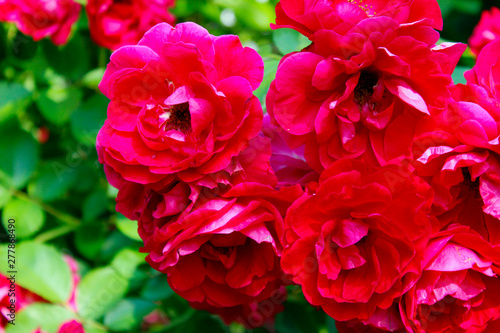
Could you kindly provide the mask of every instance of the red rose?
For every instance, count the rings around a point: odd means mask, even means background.
[[[498,140],[500,133],[500,100],[498,96],[498,84],[500,80],[500,74],[494,70],[499,64],[500,41],[495,41],[486,46],[478,57],[476,66],[470,71],[466,73],[467,85],[458,85],[455,92],[456,102],[440,114],[421,122],[418,127],[419,131],[413,144],[413,152],[418,175],[425,177],[436,191],[435,214],[447,213],[447,220],[464,223],[456,219],[467,220],[466,215],[478,218],[484,214],[485,223],[499,224],[500,212],[500,145]],[[494,242],[500,244],[500,239]]]
[[[78,18],[82,6],[73,0],[0,0],[0,20],[13,21],[21,32],[32,37],[36,41],[49,36],[51,40],[55,45],[62,45],[66,43],[70,34],[72,26]]]
[[[290,204],[303,192],[299,186],[275,190],[268,186],[250,182],[246,182],[235,186],[221,196],[200,195],[190,212],[185,211],[174,218],[170,218],[165,224],[157,224],[144,239],[144,246],[142,251],[148,253],[146,260],[154,268],[166,274],[170,285],[174,291],[187,300],[196,308],[211,309],[216,313],[232,313],[237,310],[245,321],[245,314],[254,303],[272,299],[280,289],[283,283],[283,275],[278,261],[282,248],[278,235],[282,234],[283,224],[282,218]]]
[[[278,186],[288,186],[298,184],[305,186],[312,181],[317,181],[320,175],[308,165],[304,157],[304,147],[302,146],[295,149],[290,149],[282,137],[288,135],[283,130],[272,125],[269,114],[264,115],[263,134],[271,139],[272,153],[270,160],[271,165],[278,180]]]
[[[305,157],[309,165],[319,172],[337,159],[358,157],[366,153],[374,154],[380,164],[400,164],[401,160],[410,155],[410,146],[414,136],[416,122],[421,118],[443,111],[451,100],[450,87],[452,83],[451,74],[466,45],[448,43],[435,46],[440,34],[429,27],[420,25],[401,25],[389,17],[375,17],[361,21],[356,25],[345,23],[341,32],[323,29],[318,31],[311,37],[313,44],[304,51],[291,54],[282,59],[267,97],[267,110],[281,128],[290,135],[285,138],[291,149],[305,143]]]
[[[474,54],[478,55],[484,46],[493,41],[500,38],[500,27],[499,23],[500,17],[500,9],[496,7],[492,7],[489,11],[486,10],[482,12],[481,17],[479,22],[474,29],[469,39],[469,43],[471,50]]]
[[[423,181],[391,166],[375,168],[356,160],[338,160],[322,173],[316,193],[305,194],[292,205],[287,214],[285,226],[285,247],[281,262],[284,271],[293,276],[293,281],[301,286],[306,299],[315,306],[321,306],[326,313],[334,319],[343,321],[357,319],[366,321],[375,314],[382,316],[384,311],[392,306],[395,299],[403,294],[420,275],[422,258],[431,230],[431,222],[427,216],[432,198],[432,191]]]
[[[430,26],[435,29],[441,29],[443,24],[439,5],[436,0],[367,0],[356,1],[336,0],[281,0],[276,7],[276,25],[270,25],[274,28],[292,28],[309,37],[317,31],[321,29],[333,30],[347,22],[355,24],[370,17],[384,16],[391,17],[399,23],[423,23]]]
[[[400,303],[402,317],[407,329],[412,332],[482,332],[489,323],[500,318],[500,304],[497,299],[500,294],[500,280],[498,276],[500,272],[500,248],[494,248],[476,232],[471,230],[467,227],[458,225],[451,225],[450,227],[434,235],[426,250],[423,263],[425,267],[422,275],[417,282],[403,297]]]
[[[263,65],[261,57],[252,49],[242,47],[236,36],[226,36],[214,37],[201,27],[193,23],[179,24],[174,28],[165,23],[154,26],[136,46],[124,46],[112,54],[110,63],[100,84],[101,91],[111,99],[108,109],[108,118],[97,136],[97,148],[100,161],[128,181],[140,184],[158,184],[161,189],[179,179],[188,183],[197,182],[204,186],[207,179],[221,172],[230,175],[238,171],[238,165],[234,164],[234,157],[248,147],[249,141],[260,132],[263,117],[260,102],[252,93],[262,81]]]
[[[86,7],[89,24],[90,34],[95,43],[103,47],[115,50],[122,46],[135,44],[141,39],[145,32],[157,24],[164,22],[173,24],[175,19],[173,15],[167,10],[174,5],[174,0],[89,0]]]

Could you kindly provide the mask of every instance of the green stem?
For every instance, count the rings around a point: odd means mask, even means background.
[[[73,226],[65,225],[47,231],[37,236],[34,240],[35,242],[42,243],[46,242],[53,239],[64,235],[73,231],[76,227],[77,226]]]
[[[105,48],[101,47],[99,50],[98,59],[98,67],[101,68],[105,68],[107,64],[109,61],[108,50]]]
[[[57,218],[59,220],[65,223],[70,226],[76,227],[82,224],[80,220],[70,215],[60,211],[51,206],[32,198],[25,193],[20,191],[15,190],[11,190],[11,194],[16,197],[37,205],[43,209],[43,210]]]

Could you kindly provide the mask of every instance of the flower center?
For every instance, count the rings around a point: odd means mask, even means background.
[[[375,73],[366,71],[362,71],[357,85],[354,90],[354,99],[360,108],[369,102],[374,91],[374,87],[378,81],[378,77]]]
[[[363,0],[348,0],[348,2],[358,6],[361,10],[365,11],[368,16],[372,16],[377,14],[376,13],[373,8],[373,6],[367,4],[363,4]]]
[[[162,124],[165,131],[172,130],[179,130],[185,132],[191,128],[191,117],[189,109],[189,103],[188,102],[180,104],[164,108],[165,112],[161,117],[164,121]]]
[[[461,167],[463,176],[464,179],[463,184],[470,192],[472,192],[475,198],[480,199],[481,197],[479,190],[479,177],[477,177],[473,182],[471,176],[471,175],[468,168],[466,167]]]

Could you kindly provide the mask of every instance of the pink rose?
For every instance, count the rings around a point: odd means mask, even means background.
[[[81,5],[72,0],[0,0],[0,20],[13,21],[21,32],[32,37],[36,41],[49,36],[51,40],[55,45],[62,45],[66,43],[70,34],[72,26],[77,20],[81,9]]]
[[[199,197],[190,211],[185,210],[177,216],[163,221],[160,218],[154,228],[150,228],[147,234],[142,233],[144,244],[142,251],[148,253],[146,260],[154,268],[166,274],[170,285],[174,291],[187,300],[195,307],[226,315],[232,313],[242,317],[241,322],[246,321],[250,310],[256,304],[267,300],[274,304],[274,310],[278,310],[281,306],[272,300],[283,284],[283,275],[279,263],[282,248],[279,237],[283,232],[283,217],[291,203],[303,193],[299,185],[274,191],[270,186],[249,182],[245,182],[235,186],[220,196],[203,195]],[[257,325],[261,325],[276,311],[271,311],[266,315],[262,314],[262,321]]]
[[[305,144],[305,158],[309,165],[319,172],[337,159],[358,157],[364,154],[372,154],[380,164],[399,164],[402,159],[410,155],[409,147],[413,139],[416,120],[443,111],[451,100],[449,88],[452,83],[450,75],[466,45],[447,43],[435,46],[440,34],[429,27],[417,24],[402,26],[389,17],[376,17],[364,20],[354,26],[345,24],[346,32],[340,33],[330,30],[319,30],[312,36],[313,44],[304,51],[290,54],[281,61],[267,97],[267,109],[282,129],[288,133],[287,142],[292,149]]]
[[[417,282],[402,298],[400,304],[402,317],[406,327],[411,332],[482,332],[489,323],[500,318],[500,304],[497,299],[500,294],[500,280],[497,276],[500,272],[500,248],[495,249],[477,233],[464,226],[450,224],[448,228],[434,235],[426,250],[423,263],[425,267],[422,275]]]
[[[179,180],[188,183],[197,182],[203,186],[208,182],[217,183],[214,179],[221,173],[228,176],[238,171],[234,158],[249,146],[249,141],[260,132],[263,114],[259,101],[252,93],[259,86],[263,73],[263,61],[254,50],[242,47],[236,36],[212,36],[203,28],[193,23],[178,24],[175,28],[163,23],[152,28],[137,45],[123,47],[113,53],[108,67],[100,84],[101,91],[111,99],[108,109],[108,118],[97,136],[97,148],[100,162],[129,182],[162,188]]]
[[[171,24],[175,22],[175,17],[168,11],[174,4],[175,0],[89,0],[86,7],[89,24],[90,34],[95,43],[103,47],[115,50],[122,46],[136,44],[149,29],[159,23],[165,22]]]
[[[390,317],[387,311],[399,297],[409,289],[421,273],[421,263],[426,245],[431,233],[432,224],[428,216],[432,195],[430,187],[423,181],[391,166],[376,168],[365,163],[351,159],[337,161],[322,173],[317,190],[313,193],[306,193],[293,204],[288,211],[285,223],[285,248],[282,255],[281,264],[285,273],[291,274],[294,282],[301,285],[306,298],[313,306],[320,306],[330,316],[336,320],[344,321],[356,319],[368,322],[372,319]]]
[[[490,11],[483,11],[479,22],[474,29],[469,39],[469,45],[471,50],[474,54],[478,55],[484,46],[500,37],[500,26],[499,22],[500,18],[500,9],[496,7],[491,7]]]
[[[400,23],[413,23],[424,24],[438,30],[442,29],[443,24],[439,5],[436,0],[363,0],[357,1],[335,0],[281,0],[276,7],[276,24],[271,25],[272,28],[292,28],[310,38],[317,31],[323,29],[334,30],[341,27],[346,23],[356,24],[367,18],[381,16],[389,17]]]

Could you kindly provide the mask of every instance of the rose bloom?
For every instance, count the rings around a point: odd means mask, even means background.
[[[317,190],[313,193],[306,193],[291,206],[287,213],[285,224],[284,248],[281,263],[284,272],[292,275],[293,282],[300,284],[307,300],[314,306],[320,306],[330,316],[336,320],[345,321],[355,319],[367,321],[373,316],[384,317],[396,298],[408,290],[420,274],[422,257],[431,232],[432,224],[428,214],[433,194],[430,187],[420,179],[390,166],[376,168],[367,163],[345,158],[334,163],[322,173]]]
[[[108,117],[97,137],[97,148],[100,162],[112,169],[124,179],[139,184],[161,184],[162,188],[178,179],[187,182],[204,181],[208,176],[220,172],[235,173],[238,166],[233,164],[235,156],[248,147],[249,141],[260,132],[263,114],[259,101],[252,93],[259,86],[263,73],[263,60],[254,50],[242,47],[237,36],[212,36],[203,28],[193,23],[184,23],[173,27],[164,23],[153,27],[136,46],[124,46],[113,53],[108,67],[100,84],[101,91],[111,99],[108,109]]]
[[[175,0],[89,0],[86,7],[87,16],[89,21],[89,27],[91,36],[95,43],[103,47],[115,50],[122,46],[136,44],[149,29],[159,23],[165,22],[171,24],[175,22],[175,17],[168,11],[174,4]]]
[[[414,126],[418,119],[443,111],[452,98],[449,89],[452,83],[451,74],[466,45],[446,43],[436,46],[440,34],[429,27],[417,24],[402,26],[389,17],[376,17],[361,21],[356,25],[343,25],[344,31],[319,30],[312,36],[313,44],[304,51],[290,54],[281,61],[267,97],[267,109],[282,129],[288,133],[287,142],[292,149],[305,143],[305,158],[309,165],[319,172],[337,159],[358,157],[366,153],[373,154],[380,164],[400,164],[402,159],[410,156],[410,146],[414,136]]]
[[[46,37],[50,37],[51,41],[56,45],[62,45],[66,43],[69,37],[72,26],[77,20],[82,6],[73,0],[0,0],[0,20],[13,21],[21,32],[32,37],[36,41],[40,40]]]
[[[470,71],[466,73],[467,85],[457,85],[455,93],[456,101],[444,112],[439,115],[423,121],[418,125],[419,131],[413,144],[416,171],[419,175],[426,178],[436,191],[435,205],[435,215],[447,214],[440,219],[468,224],[467,220],[482,219],[486,229],[491,229],[500,224],[500,154],[500,145],[498,139],[500,132],[500,105],[498,85],[500,81],[499,63],[500,41],[496,41],[487,45],[479,54],[476,66]],[[500,245],[500,235],[491,241]]]
[[[269,114],[264,115],[263,131],[262,129],[263,134],[271,140],[272,154],[270,158],[270,162],[274,172],[278,179],[278,186],[288,186],[298,184],[305,186],[312,181],[317,181],[320,175],[308,165],[304,157],[304,147],[302,146],[295,149],[290,149],[282,136],[288,135],[283,130],[272,125]]]
[[[492,7],[489,11],[485,10],[482,14],[479,22],[474,29],[470,37],[468,42],[472,52],[477,55],[478,55],[484,46],[500,37],[500,27],[499,23],[500,17],[500,9],[496,7]]]
[[[283,275],[279,263],[282,248],[279,238],[283,228],[283,217],[291,203],[303,193],[300,185],[275,190],[271,186],[250,182],[244,182],[233,187],[225,193],[220,195],[201,194],[189,213],[182,213],[176,218],[165,221],[160,220],[148,237],[143,237],[144,246],[140,251],[148,253],[146,260],[154,268],[166,274],[170,285],[174,291],[191,303],[193,307],[223,314],[226,320],[237,320],[249,326],[260,326],[280,308],[279,302],[273,301],[283,284]],[[273,312],[259,312],[260,321],[250,317],[256,304],[267,300],[273,304]]]
[[[403,297],[400,303],[402,317],[408,332],[483,332],[489,324],[500,318],[500,304],[497,299],[500,294],[500,247],[494,249],[489,242],[471,228],[454,224],[434,235],[427,248],[424,258],[425,268],[422,275],[417,282]]]
[[[271,25],[272,28],[291,28],[296,30],[309,38],[317,31],[323,29],[331,30],[348,23],[355,24],[370,17],[384,16],[389,17],[402,24],[404,23],[409,24],[414,23],[425,24],[435,29],[441,30],[443,23],[441,13],[437,0],[357,0],[353,1],[341,0],[281,0],[276,7],[276,24]]]

